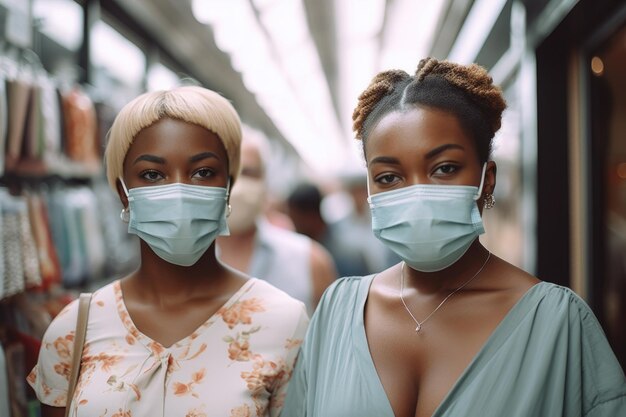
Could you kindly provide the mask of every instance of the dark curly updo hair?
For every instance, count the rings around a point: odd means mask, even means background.
[[[501,126],[501,117],[506,105],[501,89],[493,84],[493,80],[484,68],[476,64],[462,65],[446,61],[441,61],[431,58],[421,59],[414,76],[400,70],[385,71],[376,75],[358,99],[358,103],[353,113],[353,128],[357,138],[363,141],[364,153],[367,137],[378,122],[386,115],[392,112],[406,110],[415,105],[422,105],[450,112],[457,117],[463,129],[474,139],[481,164],[487,161],[491,153],[492,139]]]

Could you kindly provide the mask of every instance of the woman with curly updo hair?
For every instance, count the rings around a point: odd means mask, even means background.
[[[402,259],[400,263],[372,276],[342,278],[326,291],[313,318],[299,356],[283,410],[282,417],[415,417],[451,417],[626,416],[626,383],[624,375],[594,315],[584,301],[568,289],[542,281],[490,253],[478,239],[484,231],[482,213],[495,205],[496,165],[491,158],[492,139],[499,129],[506,104],[501,91],[486,71],[478,65],[463,65],[427,58],[420,62],[414,75],[396,70],[378,73],[360,97],[353,115],[355,136],[362,141],[367,170],[373,233]]]

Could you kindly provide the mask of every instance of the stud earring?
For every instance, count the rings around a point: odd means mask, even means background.
[[[123,222],[128,223],[130,218],[129,207],[125,207],[125,208],[121,210],[120,217],[120,218]]]
[[[490,209],[494,207],[496,202],[495,197],[490,193],[486,193],[484,197],[484,206],[482,206],[486,209]]]

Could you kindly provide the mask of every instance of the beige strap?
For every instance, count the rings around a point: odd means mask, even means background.
[[[82,355],[87,327],[90,303],[92,294],[90,293],[81,293],[79,299],[79,305],[78,314],[74,339],[74,343],[69,384],[67,396],[67,401],[65,409],[65,416],[67,417],[69,413],[80,370]]]

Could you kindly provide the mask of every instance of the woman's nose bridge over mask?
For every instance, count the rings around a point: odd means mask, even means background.
[[[424,185],[431,184],[432,182],[429,177],[425,170],[416,170],[411,173],[405,178],[406,186],[417,185]]]
[[[182,170],[178,169],[174,169],[170,174],[165,180],[165,183],[168,184],[180,183],[185,184],[192,184],[191,179],[188,175],[183,175],[185,174]]]

